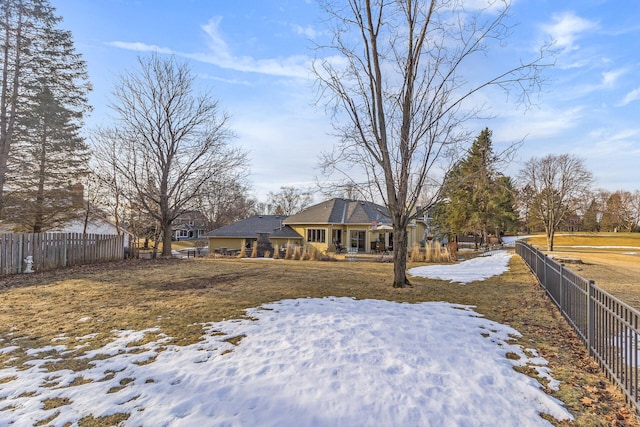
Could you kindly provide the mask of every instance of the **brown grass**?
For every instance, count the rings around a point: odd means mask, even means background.
[[[586,279],[594,280],[596,285],[624,301],[640,311],[640,233],[577,233],[575,234],[560,234],[554,239],[555,249],[551,255],[558,259],[571,261],[565,266]],[[541,250],[546,251],[546,241],[543,236],[536,236],[526,240]]]
[[[492,320],[512,326],[524,335],[519,341],[525,348],[533,348],[549,361],[554,377],[561,381],[561,389],[551,394],[564,401],[576,418],[575,426],[592,426],[639,425],[626,404],[622,395],[605,377],[586,353],[584,347],[538,286],[522,261],[514,256],[509,272],[499,277],[464,285],[412,277],[413,287],[395,290],[391,285],[393,264],[368,262],[252,261],[229,258],[132,261],[16,276],[0,280],[0,343],[20,345],[24,350],[49,344],[53,338],[62,334],[69,338],[65,343],[69,348],[81,342],[91,342],[91,349],[112,339],[112,330],[160,327],[160,331],[172,337],[177,345],[198,342],[202,333],[201,323],[242,317],[246,309],[282,299],[329,296],[380,299],[404,302],[441,301],[477,306],[475,310]],[[19,365],[29,357],[23,353],[20,358],[10,361],[8,355],[0,355],[0,365]],[[82,341],[75,338],[97,333],[96,338]],[[91,414],[86,414],[85,425],[91,425]],[[57,355],[69,359],[78,354]],[[117,414],[125,420],[127,414]]]

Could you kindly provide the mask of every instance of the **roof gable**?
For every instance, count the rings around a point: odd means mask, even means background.
[[[348,199],[334,198],[312,206],[295,215],[290,216],[284,220],[284,224],[369,224],[373,222],[380,223],[390,223],[391,221],[385,207],[374,203]]]

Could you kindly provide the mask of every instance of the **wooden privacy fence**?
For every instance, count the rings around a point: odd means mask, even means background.
[[[516,252],[525,262],[536,276],[541,285],[586,345],[591,356],[595,358],[608,377],[618,384],[636,408],[640,410],[640,381],[639,377],[640,347],[640,312],[596,286],[594,281],[585,279],[569,270],[540,251],[521,241],[516,241]]]
[[[25,260],[28,256],[34,257],[32,268],[37,271],[69,266],[119,260],[124,258],[124,235],[89,234],[75,233],[45,233],[15,234],[0,234],[0,276],[22,273],[26,267]]]

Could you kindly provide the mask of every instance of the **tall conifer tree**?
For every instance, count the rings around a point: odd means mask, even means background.
[[[21,225],[22,230],[39,232],[55,226],[78,214],[78,199],[82,199],[82,188],[77,186],[86,170],[88,155],[87,146],[80,134],[84,114],[89,111],[87,96],[90,89],[85,63],[74,48],[71,32],[58,28],[62,18],[55,15],[55,9],[45,0],[9,0],[15,9],[24,11],[24,26],[30,30],[28,51],[24,51],[30,60],[20,68],[17,101],[14,106],[13,123],[7,153],[4,191],[10,190],[13,197],[8,196],[6,192],[3,198],[7,219]],[[12,45],[10,38],[5,40],[5,50]]]
[[[496,166],[498,159],[493,150],[491,138],[492,132],[486,127],[474,141],[466,156],[459,161],[451,170],[446,178],[442,193],[441,202],[437,205],[435,215],[435,226],[451,237],[462,234],[471,233],[479,237],[486,245],[490,233],[498,234],[502,231],[515,228],[516,216],[514,209],[514,190],[510,179],[497,171]]]

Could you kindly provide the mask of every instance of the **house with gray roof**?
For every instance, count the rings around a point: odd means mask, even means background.
[[[245,248],[250,249],[259,238],[268,238],[274,246],[282,248],[288,245],[313,246],[321,252],[352,253],[375,253],[393,251],[393,226],[386,207],[371,202],[339,198],[334,198],[311,206],[296,214],[289,216],[267,215],[257,215],[214,230],[204,236],[209,239],[210,252],[235,252]],[[423,239],[421,232],[415,223],[408,227],[408,243],[409,247]]]
[[[339,198],[335,198],[314,205],[297,214],[290,216],[282,222],[304,237],[305,244],[312,245],[322,251],[328,251],[356,253],[365,253],[391,251],[393,243],[392,224],[386,207],[371,202]]]

